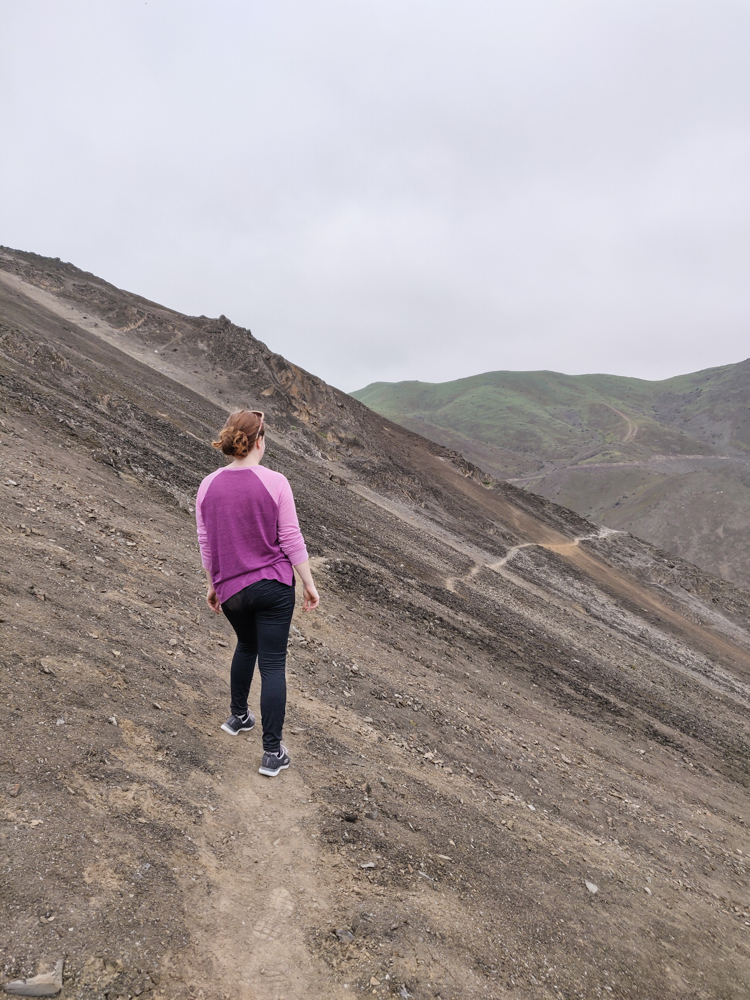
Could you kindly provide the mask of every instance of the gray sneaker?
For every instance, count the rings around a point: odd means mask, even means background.
[[[282,742],[278,753],[264,752],[259,773],[265,775],[273,777],[277,775],[283,769],[289,768],[290,764],[290,757],[287,749]]]
[[[231,735],[235,736],[242,732],[251,731],[255,724],[255,716],[249,709],[244,716],[230,715],[226,722],[221,725],[221,729]]]

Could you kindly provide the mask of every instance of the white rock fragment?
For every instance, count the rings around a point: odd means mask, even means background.
[[[12,995],[32,997],[43,996],[57,996],[62,989],[63,984],[62,979],[63,973],[64,959],[60,959],[55,965],[51,972],[39,974],[31,978],[7,982],[2,986],[5,992]]]
[[[598,886],[591,882],[585,879],[585,885],[588,890],[591,894],[595,894],[599,891]]]

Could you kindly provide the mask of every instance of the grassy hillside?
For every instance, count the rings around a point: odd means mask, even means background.
[[[656,382],[606,375],[570,376],[553,372],[492,372],[444,383],[401,382],[395,383],[375,382],[351,395],[392,420],[415,429],[434,428],[429,437],[448,435],[453,439],[515,455],[515,466],[526,464],[529,470],[575,462],[612,461],[660,454],[679,455],[695,454],[708,455],[728,450],[750,454],[750,361]],[[507,467],[491,470],[508,473]]]
[[[456,449],[493,475],[514,481],[609,526],[628,530],[745,586],[750,586],[750,545],[747,540],[747,513],[750,503],[750,360],[656,382],[609,375],[570,376],[553,372],[492,372],[441,384],[416,382],[374,383],[351,395],[399,424]]]

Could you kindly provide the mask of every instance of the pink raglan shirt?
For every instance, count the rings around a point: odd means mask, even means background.
[[[208,571],[221,603],[244,588],[262,579],[274,579],[291,586],[294,578],[292,567],[305,561],[308,557],[304,539],[300,531],[291,486],[282,474],[258,465],[244,468],[222,468],[207,476],[200,485],[196,500],[196,518],[199,543],[203,565]]]

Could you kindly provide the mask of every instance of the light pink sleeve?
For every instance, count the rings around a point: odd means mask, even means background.
[[[219,469],[205,478],[201,483],[197,494],[195,507],[197,531],[200,552],[203,567],[210,571],[211,563],[211,554],[208,541],[208,537],[203,518],[202,511],[202,503],[208,488],[214,477],[223,469]]]
[[[278,505],[278,535],[281,548],[294,567],[309,559],[304,539],[300,530],[294,499],[290,485],[285,477],[281,476],[281,483],[277,501]]]

